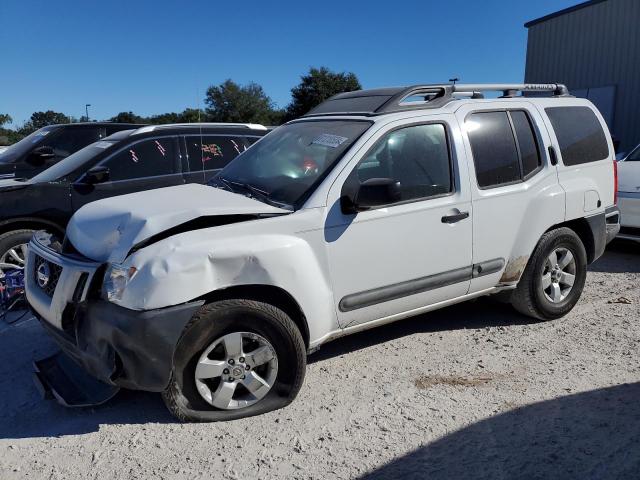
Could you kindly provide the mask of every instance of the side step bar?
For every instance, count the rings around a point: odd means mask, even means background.
[[[121,388],[106,384],[94,378],[86,372],[61,351],[50,357],[33,362],[34,368],[34,383],[44,399],[55,399],[62,405],[66,407],[84,407],[100,405],[114,397]]]

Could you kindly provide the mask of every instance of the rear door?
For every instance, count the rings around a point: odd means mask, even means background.
[[[540,114],[531,104],[513,99],[482,104],[468,103],[457,110],[456,115],[462,128],[471,180],[471,192],[473,204],[473,251],[474,277],[471,282],[470,292],[478,292],[500,284],[512,284],[518,281],[539,238],[548,227],[564,220],[564,193],[558,183],[556,166],[550,161],[548,150],[550,139]]]
[[[72,203],[75,210],[88,203],[103,198],[157,188],[179,185],[184,183],[180,161],[177,136],[144,139],[127,145],[105,159],[98,165],[109,168],[109,180],[95,185],[87,185],[83,180],[81,176],[72,187]]]
[[[207,134],[184,135],[184,138],[188,170],[185,174],[186,183],[206,183],[232,160],[249,147],[246,137],[231,135]]]

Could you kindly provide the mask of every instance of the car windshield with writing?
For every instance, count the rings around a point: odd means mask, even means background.
[[[239,156],[210,181],[209,185],[249,196],[266,203],[293,210],[298,209],[315,187],[331,170],[343,155],[370,126],[372,122],[352,120],[348,121],[336,120],[332,121],[306,121],[289,124],[276,129]]]

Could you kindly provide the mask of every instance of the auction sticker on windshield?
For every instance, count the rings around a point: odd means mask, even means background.
[[[322,134],[317,137],[310,143],[325,146],[335,148],[339,146],[349,138],[331,134]]]

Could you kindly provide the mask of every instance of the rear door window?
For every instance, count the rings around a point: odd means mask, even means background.
[[[470,114],[465,124],[472,150],[478,186],[482,188],[492,188],[525,180],[542,168],[542,160],[539,145],[532,121],[527,112],[520,110],[479,112]]]
[[[174,137],[152,139],[145,140],[128,146],[124,149],[107,160],[105,164],[109,169],[111,181],[117,181],[173,174],[177,172],[176,164],[175,143]]]
[[[222,169],[232,160],[241,153],[248,148],[243,137],[227,137],[212,135],[195,135],[185,137],[189,164],[189,168],[191,172]]]
[[[507,112],[481,112],[470,114],[465,123],[472,149],[476,173],[477,181],[480,188],[490,188],[515,182],[520,180],[521,176],[518,153],[514,136]]]
[[[560,148],[563,164],[569,166],[603,160],[609,157],[609,150],[605,133],[598,119],[592,110],[587,107],[570,106],[572,107],[550,107],[545,109],[555,132]]]

